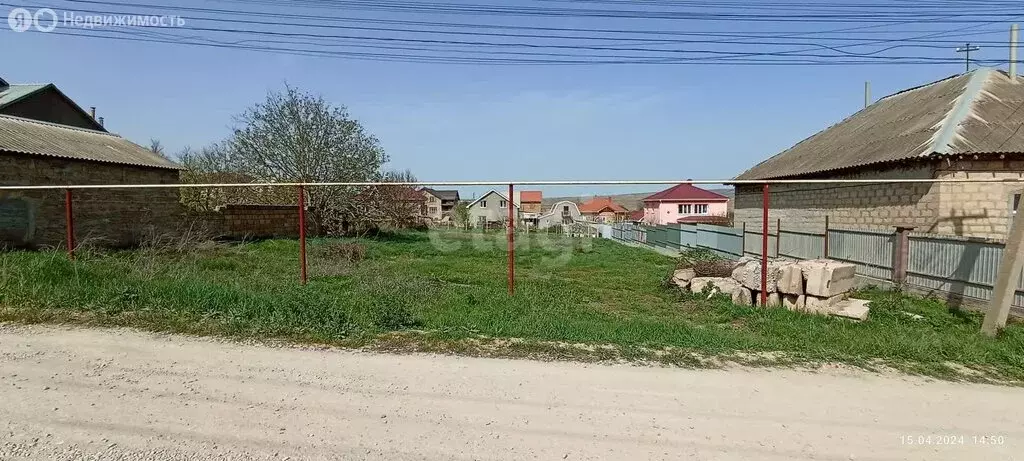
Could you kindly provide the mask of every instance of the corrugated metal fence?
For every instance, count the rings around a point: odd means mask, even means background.
[[[949,298],[982,301],[990,301],[1003,250],[1003,244],[951,236],[917,233],[908,233],[906,239],[905,284],[910,287]],[[819,233],[794,231],[782,229],[769,234],[769,256],[802,259],[830,258],[856,264],[858,275],[882,281],[893,281],[896,273],[900,234],[894,231],[830,228]],[[760,256],[762,244],[760,228],[756,230],[700,224],[679,224],[660,226],[643,226],[626,223],[613,225],[612,239],[672,251],[680,251],[690,248],[706,248],[725,257],[735,258],[744,255]],[[1014,306],[1024,307],[1024,274],[1019,281]]]

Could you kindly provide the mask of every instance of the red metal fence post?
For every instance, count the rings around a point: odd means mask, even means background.
[[[507,229],[508,239],[508,287],[509,295],[513,296],[515,292],[515,261],[514,228],[515,216],[514,205],[514,185],[509,183],[508,194],[508,225]]]
[[[298,185],[298,203],[299,235],[300,257],[300,281],[301,285],[306,285],[307,281],[306,234],[305,206],[304,189],[304,185]]]
[[[75,259],[74,251],[75,247],[74,227],[73,204],[72,190],[70,188],[65,190],[66,238],[67,251],[69,259]]]
[[[768,245],[769,213],[769,183],[763,184],[763,200],[762,233],[762,263],[760,303],[761,307],[766,307],[767,303],[767,281],[768,259]]]

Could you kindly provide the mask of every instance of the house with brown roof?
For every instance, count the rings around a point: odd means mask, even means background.
[[[720,222],[725,219],[728,212],[729,198],[723,195],[683,183],[644,198],[643,221],[648,224],[659,225],[682,223],[705,223]]]
[[[0,185],[167,184],[178,184],[180,166],[144,148],[107,131],[51,84],[31,91],[4,83],[0,90]],[[117,246],[134,245],[152,235],[165,235],[176,230],[183,213],[178,191],[173,188],[154,189],[80,189],[72,191],[73,217],[77,241]],[[63,190],[16,190],[0,192],[0,246],[34,247],[63,245],[65,240],[65,194]]]
[[[425,212],[425,216],[436,222],[440,221],[446,217],[450,217],[452,212],[459,201],[459,192],[456,190],[439,190],[425,187],[421,189],[425,194],[426,199]]]
[[[889,95],[849,117],[753,167],[735,178],[741,180],[782,179],[936,179],[959,178],[1020,179],[1024,175],[1024,79],[993,69],[983,68]],[[821,232],[827,215],[831,226],[891,229],[896,226],[913,228],[917,231],[985,238],[1004,238],[1022,192],[1022,184],[1018,182],[994,183],[778,184],[770,186],[770,223],[780,219],[791,229]],[[736,185],[735,223],[760,223],[762,194],[760,185]]]
[[[628,218],[629,210],[614,201],[609,197],[596,197],[579,205],[579,210],[582,215],[587,221],[603,223],[609,223],[620,222]]]
[[[543,214],[542,202],[543,200],[543,195],[542,191],[514,191],[514,202],[518,205],[521,214],[520,218],[525,225],[537,226],[539,217]]]

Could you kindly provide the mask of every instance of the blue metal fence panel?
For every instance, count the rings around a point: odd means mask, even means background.
[[[681,233],[680,242],[682,248],[697,248],[697,242],[698,228],[696,224],[680,224]]]
[[[725,257],[740,257],[743,253],[743,231],[739,228],[702,224],[697,224],[697,246],[707,248]]]
[[[779,230],[779,243],[778,252],[780,256],[806,260],[807,259],[815,259],[824,257],[824,247],[825,239],[824,234],[817,234],[793,231]]]
[[[892,280],[893,274],[893,257],[896,237],[894,232],[867,230],[837,229],[829,229],[829,258],[848,262],[856,265],[858,274],[869,277],[885,280]]]
[[[754,231],[747,229],[743,238],[743,250],[745,254],[760,256],[762,251],[762,234],[760,230]],[[777,257],[776,250],[776,243],[777,237],[769,231],[768,240],[768,257]]]
[[[1001,264],[1004,247],[1001,243],[979,241],[951,236],[943,236],[924,234],[911,234],[909,241],[907,276],[906,283],[920,287],[963,297],[981,300],[991,300],[997,275]],[[1013,305],[1024,306],[1024,273],[1018,280]]]

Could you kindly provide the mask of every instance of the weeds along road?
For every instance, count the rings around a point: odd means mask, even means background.
[[[1018,388],[939,382],[925,379],[839,370],[816,372],[753,369],[697,370],[536,362],[422,355],[402,356],[347,351],[268,347],[118,330],[96,330],[0,325],[0,459],[295,459],[465,460],[696,459],[936,460],[949,459],[1024,460],[1024,391]]]

